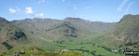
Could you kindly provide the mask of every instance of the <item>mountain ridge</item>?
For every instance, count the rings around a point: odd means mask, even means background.
[[[99,34],[106,31],[108,29],[106,28],[111,28],[112,25],[113,27],[115,23],[110,23],[90,22],[90,21],[79,18],[76,18],[68,17],[63,20],[47,19],[49,18],[45,19],[47,18],[42,19],[40,18],[36,19],[38,18],[32,19],[31,19],[19,20],[20,21],[16,20],[11,22],[16,25],[17,26],[18,26],[24,30],[29,32],[29,31],[38,35],[42,36],[46,36],[46,35],[50,37],[49,35],[51,35],[51,37],[54,36],[52,37],[58,38],[58,36],[61,37],[62,37],[61,35],[62,34],[64,33],[64,31],[69,30],[71,30],[71,27],[75,29],[76,35],[75,33],[76,37],[78,35],[80,37],[84,37],[88,35],[91,35],[93,32],[93,35]],[[52,29],[51,30],[53,29],[55,31],[49,32],[48,34],[48,30]],[[60,32],[62,33],[59,35],[57,36],[54,35],[56,35],[60,33]],[[65,33],[66,34],[71,34],[67,32],[68,33],[65,32]],[[58,28],[54,26],[59,26],[59,28]],[[81,30],[77,32],[77,31],[76,30],[77,30]],[[67,35],[62,35],[64,36],[67,37],[65,36]],[[59,32],[59,33],[55,33],[57,32]],[[63,28],[64,30],[61,29]],[[74,31],[70,31],[73,32],[74,32]],[[55,32],[53,33],[51,32]]]

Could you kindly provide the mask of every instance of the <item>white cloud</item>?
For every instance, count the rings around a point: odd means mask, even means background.
[[[11,8],[9,10],[10,13],[15,14],[17,11],[15,9]]]
[[[118,11],[122,11],[123,7],[127,4],[129,0],[123,0],[119,7],[117,9]]]
[[[35,15],[38,16],[43,17],[45,15],[42,13],[38,14]]]
[[[25,13],[28,14],[33,14],[34,13],[31,7],[26,7],[26,9]]]

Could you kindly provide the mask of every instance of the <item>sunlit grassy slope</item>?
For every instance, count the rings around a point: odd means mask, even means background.
[[[61,50],[53,52],[49,52],[43,51],[43,50],[36,47],[30,47],[26,48],[22,47],[17,47],[19,48],[14,48],[6,52],[4,52],[1,54],[0,55],[1,56],[10,56],[8,55],[15,56],[84,56],[82,54],[78,52],[74,52],[67,50]]]

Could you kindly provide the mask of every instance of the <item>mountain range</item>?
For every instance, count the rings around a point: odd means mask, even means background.
[[[97,56],[102,55],[107,56],[109,55],[122,56],[121,51],[124,50],[139,50],[139,15],[133,15],[129,14],[124,16],[123,17],[119,22],[111,22],[113,23],[105,22],[93,22],[79,18],[67,17],[63,20],[52,19],[48,18],[34,18],[32,19],[28,18],[21,20],[17,20],[9,21],[1,17],[0,18],[0,50],[1,48],[0,52],[2,52],[6,50],[9,50],[16,47],[22,46],[27,47],[32,46],[36,46],[44,50],[51,51],[57,50],[60,49],[68,49],[74,51],[78,51],[88,56]],[[115,51],[115,55],[113,50],[118,50],[117,51],[117,52]],[[103,51],[104,51],[104,53],[100,52]],[[109,54],[104,54],[107,53]]]

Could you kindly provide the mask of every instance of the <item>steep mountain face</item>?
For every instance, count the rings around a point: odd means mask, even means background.
[[[106,46],[110,46],[114,47],[118,48],[117,47],[129,49],[133,50],[136,49],[134,50],[139,50],[139,43],[138,45],[139,41],[139,15],[129,15],[131,14],[123,16],[123,18],[119,21],[121,22],[117,22],[117,23],[113,29],[111,29],[111,31],[105,34],[100,36],[99,38],[99,42],[98,40],[97,43],[102,44]],[[96,39],[98,39],[97,37]]]
[[[110,23],[96,22],[92,22],[85,20],[84,20],[80,18],[76,18],[68,17],[63,20],[58,20],[46,18],[45,19],[37,18],[32,19],[18,20],[12,21],[12,23],[26,31],[33,35],[35,35],[39,37],[41,36],[41,37],[53,40],[62,39],[64,38],[67,39],[67,37],[75,38],[82,37],[87,37],[91,35],[95,35],[94,36],[98,34],[100,34],[111,28],[116,24],[114,23]]]
[[[119,40],[125,43],[131,43],[129,42],[134,43],[139,43],[139,15],[125,15],[121,20],[119,23],[117,23],[116,27],[113,33],[114,35],[115,37],[116,35],[117,40]]]
[[[25,33],[20,29],[12,24],[8,21],[1,17],[0,18],[0,49],[2,47],[6,47],[8,49],[12,48],[12,45],[11,47],[9,43],[20,40],[27,40],[27,37]]]

